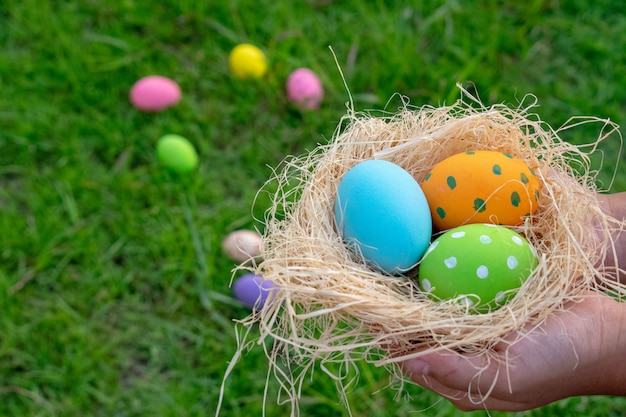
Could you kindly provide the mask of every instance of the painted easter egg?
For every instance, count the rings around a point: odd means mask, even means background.
[[[469,224],[449,230],[433,241],[422,258],[419,269],[420,288],[435,300],[444,300],[455,299],[478,312],[485,312],[499,308],[515,296],[516,291],[528,277],[537,265],[537,258],[534,249],[523,236],[504,226],[489,224]]]
[[[181,91],[179,86],[176,82],[169,78],[157,75],[152,75],[140,79],[131,87],[130,94],[130,102],[138,109],[144,111],[157,112],[163,110],[176,104],[181,100]]]
[[[232,288],[233,296],[248,308],[258,310],[264,307],[268,300],[268,298],[275,287],[274,283],[270,280],[262,278],[264,276],[248,273],[236,279]]]
[[[356,165],[349,170],[340,181],[334,205],[334,213],[337,227],[345,242],[370,265],[390,274],[398,274],[413,268],[431,242],[432,222],[426,199],[420,187],[411,174],[396,164],[382,160],[367,160]]]
[[[430,207],[435,229],[444,230],[471,223],[489,223],[507,225],[517,225],[523,222],[524,217],[534,213],[538,207],[540,184],[533,171],[521,160],[504,153],[493,151],[480,150],[456,154],[445,159],[433,167],[421,185]]]
[[[286,86],[287,95],[289,100],[301,109],[317,109],[322,101],[324,93],[321,81],[313,71],[307,68],[298,68],[291,73],[287,79]]]
[[[156,150],[157,158],[161,164],[172,171],[179,173],[186,173],[194,170],[198,164],[198,155],[196,150],[192,143],[182,136],[174,134],[168,134],[163,136],[157,141]]]
[[[243,229],[241,230],[236,230],[226,235],[222,242],[222,249],[229,258],[237,262],[244,262],[259,256],[260,251],[259,247],[261,240],[261,236],[257,231]]]
[[[229,56],[229,65],[231,70],[235,76],[241,79],[257,79],[262,77],[267,71],[267,63],[265,55],[259,48],[251,44],[246,43],[242,43],[233,48]]]

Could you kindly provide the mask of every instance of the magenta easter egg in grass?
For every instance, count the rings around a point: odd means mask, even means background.
[[[182,95],[179,85],[173,80],[164,76],[152,75],[140,79],[133,85],[130,91],[130,101],[136,108],[143,111],[154,112],[161,111],[176,104],[180,101]]]
[[[311,70],[307,68],[298,68],[289,75],[286,84],[286,89],[288,98],[293,104],[302,109],[316,109],[319,107],[324,95],[322,83],[317,75]]]

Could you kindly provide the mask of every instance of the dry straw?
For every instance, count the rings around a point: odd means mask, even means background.
[[[610,121],[596,118],[574,118],[556,131],[530,112],[537,102],[530,96],[515,109],[502,105],[486,106],[462,88],[463,98],[451,106],[411,108],[405,101],[397,113],[376,117],[348,112],[331,141],[305,156],[286,160],[272,181],[279,186],[267,215],[261,250],[264,261],[251,269],[276,283],[277,289],[270,304],[239,323],[239,348],[226,374],[231,372],[240,355],[257,343],[264,347],[269,360],[268,380],[272,375],[280,383],[283,399],[292,403],[292,415],[297,415],[302,381],[317,365],[335,378],[342,398],[346,400],[345,387],[354,382],[347,369],[354,369],[354,361],[363,360],[388,367],[392,376],[402,380],[397,361],[444,349],[489,355],[493,346],[528,323],[539,326],[549,315],[569,302],[579,300],[587,291],[610,291],[620,297],[626,295],[626,288],[615,281],[617,269],[608,270],[599,266],[611,249],[616,233],[625,226],[602,212],[596,197],[595,172],[591,170],[590,155],[601,141],[616,136],[622,145],[618,127]],[[500,309],[486,314],[470,314],[455,300],[436,303],[421,294],[414,276],[390,277],[372,269],[345,245],[337,231],[333,211],[334,200],[341,177],[358,162],[370,159],[384,159],[402,166],[421,183],[430,169],[441,160],[456,153],[483,149],[504,152],[525,161],[541,181],[540,207],[535,214],[513,229],[527,238],[539,255],[539,265],[512,301]],[[560,139],[561,131],[591,122],[600,123],[599,138],[587,147],[577,147]]]

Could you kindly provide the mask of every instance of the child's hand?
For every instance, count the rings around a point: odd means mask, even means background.
[[[532,409],[571,396],[600,394],[611,395],[626,395],[626,302],[620,303],[607,296],[590,291],[581,301],[566,306],[551,317],[539,328],[526,327],[497,345],[491,355],[470,356],[448,351],[430,354],[403,363],[403,369],[418,384],[447,398],[461,410],[476,410],[481,409],[515,411]],[[618,219],[626,219],[626,193],[598,196],[603,210]],[[615,246],[604,262],[607,266],[614,266],[615,262],[626,268],[626,235],[616,236]],[[619,277],[624,283],[624,275]]]
[[[482,409],[511,411],[532,409],[569,396],[601,394],[626,396],[626,304],[619,303],[607,296],[590,293],[588,297],[556,313],[539,328],[525,328],[526,336],[518,339],[519,334],[512,335],[505,341],[496,346],[491,359],[486,356],[468,356],[452,352],[435,353],[404,362],[403,367],[409,376],[420,385],[447,398],[459,409],[468,411]]]

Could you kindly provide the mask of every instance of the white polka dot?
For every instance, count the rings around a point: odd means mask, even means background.
[[[430,253],[438,246],[439,242],[440,241],[434,241],[428,248],[423,257],[425,257]]]
[[[507,264],[508,268],[512,270],[515,269],[518,265],[518,261],[516,257],[512,255],[507,258]]]
[[[492,242],[491,238],[489,236],[485,235],[481,235],[479,239],[480,239],[480,242],[484,244],[488,244]]]
[[[457,264],[457,260],[455,257],[451,257],[444,260],[444,264],[450,269],[455,267]]]
[[[429,280],[427,279],[421,279],[421,284],[423,291],[428,292],[431,290],[432,286]]]
[[[474,303],[475,302],[468,297],[463,297],[458,300],[458,303],[463,306],[469,307],[473,307]]]
[[[496,303],[502,303],[504,301],[505,297],[505,293],[501,291],[496,294],[495,299]]]
[[[464,237],[466,234],[466,232],[462,231],[458,231],[460,232],[453,232],[451,235],[451,237],[456,239]]]
[[[483,265],[482,265],[478,267],[476,271],[476,274],[478,278],[483,279],[487,278],[489,273],[487,266]]]
[[[522,247],[523,243],[522,239],[518,236],[512,236],[512,241],[516,244]]]

